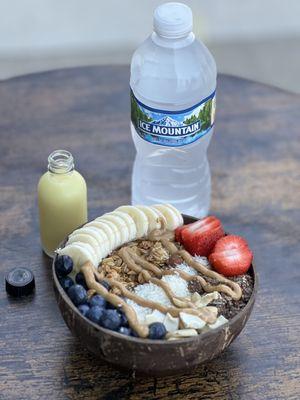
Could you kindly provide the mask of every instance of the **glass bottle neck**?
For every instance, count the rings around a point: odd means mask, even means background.
[[[48,158],[48,171],[52,173],[59,174],[63,174],[68,173],[74,170],[74,159],[71,153],[65,150],[56,150],[50,154]]]

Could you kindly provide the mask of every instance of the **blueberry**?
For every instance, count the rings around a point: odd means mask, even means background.
[[[93,322],[98,324],[99,323],[104,312],[104,309],[96,305],[92,307],[91,307],[86,314],[86,317]]]
[[[88,304],[82,304],[78,306],[78,309],[80,313],[84,316],[86,316],[87,312],[91,309],[90,308]]]
[[[108,302],[107,301],[106,307],[107,309],[116,310],[116,308],[112,303]]]
[[[121,326],[118,330],[118,332],[127,336],[131,336],[132,334],[132,332],[130,328],[125,327]]]
[[[107,304],[106,308],[109,309],[114,309],[121,310],[122,304],[119,304],[117,307],[115,306],[111,303],[107,302]],[[118,296],[123,300],[126,299],[122,296]]]
[[[101,283],[100,284],[104,287],[109,291],[111,288],[110,284],[107,282],[103,280],[99,282]]]
[[[121,318],[119,313],[117,310],[107,309],[108,310],[103,310],[103,313],[100,321],[100,325],[107,329],[114,330],[116,331],[121,325]]]
[[[128,320],[125,314],[122,310],[118,310],[121,318],[121,325],[124,327],[128,327]]]
[[[87,299],[87,293],[84,287],[80,285],[76,284],[74,284],[74,285],[70,287],[68,291],[68,295],[73,303],[77,306],[81,304],[86,303]]]
[[[57,256],[57,257],[55,261],[55,269],[57,276],[62,277],[66,276],[73,271],[73,262],[72,258],[66,255],[60,255],[62,256]]]
[[[74,281],[68,276],[64,277],[61,277],[59,280],[60,283],[62,287],[65,291],[68,291],[69,288],[74,285]]]
[[[101,308],[105,308],[106,306],[106,300],[100,295],[97,294],[95,295],[89,299],[88,303],[91,307],[96,305],[100,307]]]
[[[139,337],[136,333],[136,332],[131,329],[132,328],[121,326],[118,330],[118,332],[127,336],[138,337]]]
[[[131,336],[135,337],[139,337],[139,336],[135,331],[131,329]]]
[[[156,339],[156,340],[160,339],[164,339],[165,336],[167,332],[165,327],[163,323],[159,322],[156,322],[149,325],[149,336],[147,336],[151,339]]]
[[[82,272],[80,272],[76,274],[75,279],[76,283],[81,285],[82,286],[87,290],[88,290],[88,287],[87,287],[84,275]]]

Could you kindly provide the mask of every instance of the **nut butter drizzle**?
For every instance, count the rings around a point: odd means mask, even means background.
[[[129,268],[138,273],[142,272],[144,277],[145,281],[153,283],[162,288],[169,299],[176,307],[181,303],[180,307],[185,307],[196,308],[192,302],[186,301],[186,299],[182,299],[174,294],[168,284],[159,279],[160,278],[165,275],[170,275],[169,273],[165,274],[162,270],[146,260],[134,253],[130,248],[124,247],[119,251],[119,255]],[[157,277],[152,277],[150,272],[154,273]]]
[[[137,317],[135,310],[130,306],[121,298],[118,295],[111,293],[103,286],[96,281],[97,274],[92,263],[88,262],[81,267],[81,271],[84,275],[88,287],[94,290],[117,308],[122,308],[123,311],[128,319],[129,325],[139,336],[144,338],[148,337],[149,329],[147,325],[139,323]],[[121,283],[113,279],[105,278],[103,279],[113,287],[117,287],[121,291],[122,295],[134,301],[144,307],[148,307],[152,309],[156,309],[164,313],[169,313],[174,317],[178,317],[180,312],[186,312],[198,316],[206,322],[209,323],[214,323],[217,317],[217,308],[213,307],[207,307],[202,309],[194,310],[189,308],[185,309],[186,308],[165,307],[159,303],[144,299],[130,291]]]
[[[160,241],[167,251],[172,255],[178,255],[184,260],[186,264],[202,274],[219,281],[224,284],[214,285],[209,285],[203,277],[199,276],[190,275],[187,273],[180,273],[184,271],[176,270],[179,275],[184,279],[188,281],[195,279],[199,280],[204,290],[208,292],[216,291],[225,293],[229,296],[234,300],[239,300],[242,295],[242,290],[238,284],[228,279],[221,275],[216,272],[209,269],[199,262],[195,260],[186,250],[179,250],[173,242],[170,241],[174,239],[174,232],[170,231],[166,231],[165,227],[162,220],[162,228],[157,230],[152,231],[149,235],[149,240],[154,241]]]
[[[234,300],[239,300],[242,296],[242,290],[238,284],[228,279],[221,275],[216,272],[209,269],[199,262],[198,262],[185,250],[178,250],[174,243],[170,241],[174,239],[174,232],[166,231],[165,225],[162,220],[162,228],[157,230],[152,231],[149,235],[149,240],[154,241],[160,241],[167,251],[172,255],[178,255],[184,260],[186,264],[195,269],[196,271],[201,273],[201,274],[219,281],[224,284],[215,285],[211,285],[205,281],[204,277],[198,276],[190,275],[186,273],[182,274],[177,270],[182,278],[188,281],[195,279],[199,280],[204,290],[208,292],[216,291],[225,293],[229,296]]]
[[[204,290],[208,292],[216,291],[225,293],[229,296],[234,300],[239,300],[242,295],[242,291],[240,287],[237,283],[230,280],[221,275],[216,272],[209,269],[199,262],[195,260],[186,250],[178,250],[175,244],[166,239],[162,236],[159,240],[169,252],[172,255],[178,255],[184,260],[186,264],[202,274],[219,281],[224,284],[213,285],[209,284],[202,276],[198,276],[190,275],[186,273],[181,273],[184,271],[175,270],[180,274],[182,278],[188,281],[195,279],[199,280]]]
[[[111,287],[115,287],[119,289],[124,297],[126,297],[132,300],[141,306],[157,310],[163,313],[169,313],[174,317],[178,317],[179,313],[183,311],[190,314],[198,316],[206,322],[211,323],[215,322],[217,315],[217,308],[213,307],[208,307],[197,309],[193,303],[182,298],[175,296],[167,284],[156,278],[151,277],[148,271],[143,269],[135,263],[133,259],[129,258],[132,253],[129,247],[123,248],[121,253],[124,258],[123,260],[129,268],[138,273],[142,272],[146,282],[151,282],[160,286],[166,293],[175,306],[176,307],[168,307],[154,301],[144,299],[126,288],[124,284],[112,278],[108,278],[103,276],[94,269],[93,273],[97,279],[104,280],[109,283]],[[171,271],[166,271],[164,272],[159,270],[160,274],[169,275]],[[137,260],[146,261],[138,257]]]
[[[139,336],[144,338],[148,336],[149,331],[148,326],[143,324],[139,324],[135,310],[130,306],[121,298],[119,296],[109,292],[107,289],[96,281],[94,272],[95,268],[91,262],[87,262],[81,267],[81,271],[84,275],[87,285],[90,289],[94,289],[97,293],[104,297],[105,299],[116,307],[121,307],[125,314],[128,320],[130,326]],[[111,279],[106,281],[112,281]]]
[[[185,250],[179,250],[170,240],[174,240],[174,232],[166,231],[164,227],[160,230],[156,230],[150,233],[148,238],[152,241],[160,241],[166,250],[172,255],[178,255],[191,267],[203,275],[219,280],[224,284],[211,285],[201,276],[191,275],[178,269],[169,270],[163,271],[155,265],[139,256],[129,247],[122,247],[118,252],[124,263],[132,270],[137,273],[142,273],[145,282],[150,282],[157,285],[162,288],[173,305],[168,307],[154,301],[144,299],[126,288],[124,284],[112,278],[101,277],[90,262],[85,263],[81,269],[85,277],[87,285],[90,289],[93,289],[116,307],[121,307],[126,315],[130,326],[139,336],[144,338],[148,336],[149,330],[147,325],[139,323],[135,310],[117,295],[109,292],[100,284],[96,280],[97,277],[102,279],[109,283],[111,287],[115,287],[119,289],[122,295],[132,300],[136,303],[144,307],[155,309],[165,314],[169,313],[174,317],[178,317],[180,312],[185,312],[199,317],[207,323],[214,323],[217,317],[218,311],[216,307],[207,306],[202,308],[198,308],[189,300],[175,295],[167,283],[158,278],[169,275],[178,275],[188,282],[194,279],[198,279],[205,291],[210,292],[215,291],[224,292],[235,300],[239,300],[242,294],[242,290],[238,284],[207,268],[199,262],[195,261],[191,255]]]

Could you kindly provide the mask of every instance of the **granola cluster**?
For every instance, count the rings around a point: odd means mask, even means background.
[[[170,256],[167,250],[163,247],[161,242],[155,242],[151,248],[150,247],[149,252],[146,257],[147,261],[151,262],[157,266],[161,267],[162,266],[168,261]]]
[[[137,273],[129,268],[120,256],[118,250],[114,250],[110,256],[102,260],[98,270],[102,278],[107,278],[114,279],[124,284],[128,290],[133,289],[136,285],[145,283],[146,281],[144,277],[143,272]],[[170,255],[167,250],[163,247],[161,242],[157,241],[143,240],[138,240],[130,243],[125,246],[128,247],[139,256],[152,263],[158,267],[162,267],[167,264],[170,257]],[[120,294],[119,288],[113,288],[112,291],[116,294]]]
[[[115,250],[111,255],[103,260],[99,267],[99,271],[102,277],[105,278],[113,279],[120,282],[124,283],[128,289],[133,288],[136,284],[136,273],[128,268],[128,267],[123,261],[122,259]],[[115,287],[111,291],[119,296],[121,294],[119,289]]]

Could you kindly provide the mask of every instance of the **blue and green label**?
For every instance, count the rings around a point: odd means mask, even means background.
[[[131,120],[139,136],[148,142],[159,145],[173,147],[178,147],[193,143],[208,133],[214,124],[215,112],[215,92],[194,106],[184,110],[178,111],[171,111],[155,109],[147,106],[138,100],[131,89]]]

